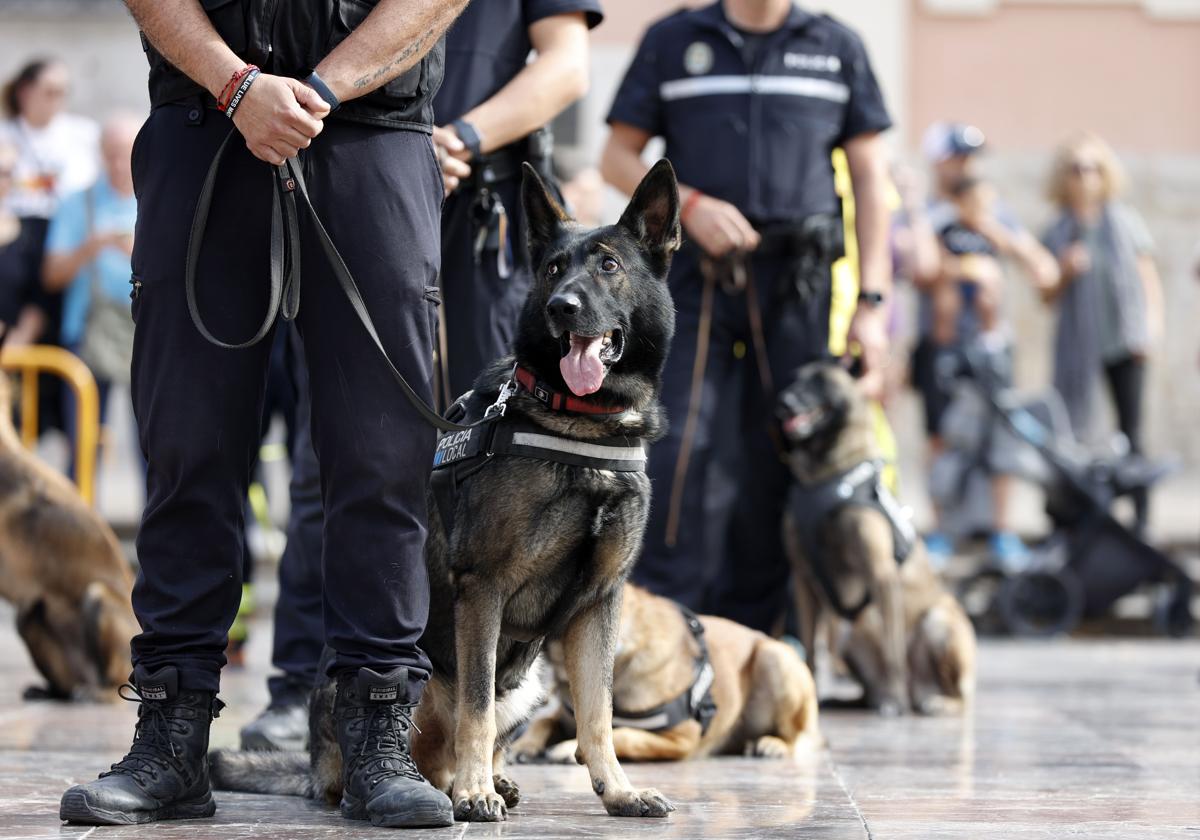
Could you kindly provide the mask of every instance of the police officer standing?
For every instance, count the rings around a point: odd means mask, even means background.
[[[599,0],[490,0],[469,5],[446,35],[446,73],[434,103],[435,118],[446,125],[433,129],[448,197],[443,210],[441,283],[444,296],[442,319],[450,342],[441,373],[451,399],[469,389],[483,367],[510,351],[515,323],[531,282],[524,249],[518,198],[522,162],[530,161],[548,175],[550,147],[547,133],[539,130],[586,91],[588,79],[588,29],[602,21]],[[323,645],[320,560],[322,525],[319,473],[311,448],[307,421],[307,383],[301,369],[297,374],[300,405],[287,546],[280,565],[280,592],[275,611],[273,663],[282,673],[268,679],[271,701],[267,708],[241,731],[242,749],[305,749],[308,735],[307,703]]]
[[[442,380],[451,401],[471,387],[480,370],[510,350],[517,318],[528,292],[530,277],[521,229],[519,191],[522,162],[528,161],[552,182],[548,122],[587,92],[589,67],[588,30],[603,20],[599,0],[493,0],[471,4],[446,35],[446,76],[433,104],[439,127],[434,130],[449,194],[443,213],[442,248],[442,319],[446,335]]]
[[[663,400],[671,423],[668,436],[652,448],[649,466],[655,497],[636,580],[693,608],[706,608],[761,629],[769,629],[783,610],[788,571],[779,533],[789,477],[782,459],[774,416],[775,397],[798,366],[827,352],[832,262],[842,255],[842,227],[831,159],[834,147],[844,148],[853,180],[861,289],[849,336],[859,344],[866,373],[861,386],[870,394],[881,390],[887,346],[883,307],[891,288],[885,154],[880,134],[891,124],[862,43],[855,33],[829,17],[812,14],[786,0],[723,0],[707,7],[678,12],[650,26],[608,114],[612,130],[603,156],[602,173],[615,187],[630,193],[646,169],[640,155],[650,138],[661,136],[681,182],[681,220],[688,239],[672,265],[669,282],[677,310],[676,335],[664,374]],[[739,449],[742,470],[717,592],[705,604],[704,499],[716,429],[726,430]],[[743,384],[736,383],[735,348],[750,347]]]
[[[148,500],[137,542],[140,568],[133,601],[143,632],[133,640],[132,693],[141,706],[130,753],[96,781],[72,787],[62,798],[59,816],[74,823],[101,824],[212,816],[215,811],[205,759],[228,631],[240,601],[242,507],[258,440],[271,335],[242,349],[222,349],[201,335],[193,321],[198,310],[216,338],[234,344],[253,334],[268,306],[268,264],[281,269],[273,198],[306,182],[308,197],[355,278],[392,362],[426,400],[431,399],[434,306],[442,183],[431,142],[432,96],[442,76],[441,36],[465,3],[436,0],[126,0],[148,43],[152,111],[134,147],[132,161],[139,211],[132,261],[136,331],[131,385],[141,444],[148,461]],[[336,734],[344,760],[344,815],[386,826],[451,825],[450,800],[420,777],[408,750],[411,715],[431,666],[417,644],[428,614],[428,583],[422,554],[426,529],[425,488],[436,436],[405,399],[336,279],[305,203],[296,201],[303,211],[285,263],[292,271],[303,266],[296,321],[304,341],[312,394],[312,438],[320,459],[325,518],[325,640],[333,652],[329,675],[336,678]],[[194,212],[204,194],[211,198],[196,267],[194,301],[184,280]],[[277,178],[276,166],[297,155],[302,178]],[[222,147],[224,160],[214,179],[205,173]]]

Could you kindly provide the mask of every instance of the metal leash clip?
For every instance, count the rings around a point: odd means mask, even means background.
[[[499,419],[505,415],[508,400],[517,390],[514,366],[514,374],[502,386],[494,403],[487,408],[484,415],[484,419]]]

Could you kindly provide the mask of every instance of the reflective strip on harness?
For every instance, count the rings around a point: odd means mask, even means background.
[[[514,432],[511,439],[513,454],[521,454],[517,449],[566,453],[604,461],[629,462],[629,467],[644,468],[647,455],[642,445],[631,446],[600,444],[532,432]]]
[[[437,445],[432,468],[438,470],[475,458],[502,454],[534,458],[588,468],[629,472],[644,471],[647,458],[645,448],[637,437],[584,440],[557,436],[532,423],[504,418],[486,426],[443,435]]]

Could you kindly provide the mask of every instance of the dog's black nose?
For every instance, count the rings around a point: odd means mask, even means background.
[[[565,317],[577,314],[582,307],[582,301],[578,295],[570,292],[557,293],[550,298],[547,304],[547,313],[553,317]]]

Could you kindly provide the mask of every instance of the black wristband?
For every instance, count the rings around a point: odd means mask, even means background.
[[[873,308],[881,306],[885,302],[886,298],[884,293],[876,291],[860,291],[857,298],[858,302],[867,303]]]
[[[229,104],[224,112],[226,117],[232,119],[240,103],[253,83],[260,74],[260,70],[256,69],[252,69],[246,75],[239,86],[230,99]]]
[[[340,107],[340,101],[314,69],[304,80],[305,83],[312,87],[329,106],[331,113]]]
[[[450,124],[454,128],[457,135],[470,153],[472,158],[478,158],[481,153],[481,138],[478,132],[472,124],[463,119],[459,119]]]

